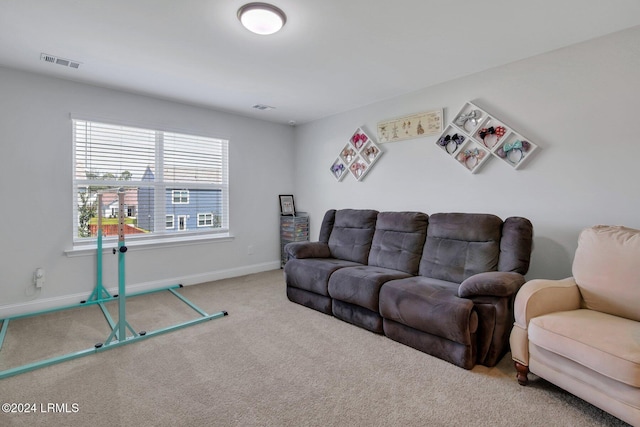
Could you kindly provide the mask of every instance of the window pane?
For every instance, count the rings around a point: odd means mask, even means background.
[[[165,227],[166,229],[170,229],[174,227],[174,216],[172,215],[168,215],[166,216]]]
[[[78,214],[79,218],[78,237],[96,237],[98,229],[98,214],[102,213],[102,235],[105,237],[118,235],[119,223],[119,201],[118,188],[90,187],[85,187],[78,193]],[[128,187],[124,188],[124,230],[126,235],[135,234],[145,234],[153,231],[152,222],[139,215],[149,211],[149,206],[144,206],[144,198],[139,197],[149,188]]]
[[[164,177],[166,182],[197,182],[221,184],[223,179],[223,141],[215,139],[169,133],[164,133]]]
[[[155,153],[156,137],[154,131],[121,126],[117,126],[92,122],[75,121],[75,179],[109,180],[149,180],[149,172],[152,176],[155,166]]]
[[[172,190],[172,203],[175,204],[188,204],[189,202],[189,194],[188,190]]]

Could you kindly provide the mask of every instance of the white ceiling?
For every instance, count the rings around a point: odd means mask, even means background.
[[[288,20],[282,31],[272,36],[257,36],[243,28],[236,17],[237,9],[250,0],[0,0],[0,65],[212,108],[281,123],[303,123],[590,39],[640,24],[640,0],[626,0],[272,0],[287,14]],[[80,62],[78,70],[40,60],[41,52]],[[265,112],[253,109],[254,104],[266,104],[277,108]]]

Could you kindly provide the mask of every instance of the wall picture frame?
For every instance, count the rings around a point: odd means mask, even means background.
[[[286,216],[295,216],[295,210],[294,199],[293,195],[279,195],[281,215]]]
[[[437,134],[443,131],[443,109],[438,109],[430,111],[412,114],[406,116],[379,122],[377,126],[378,138],[378,143],[386,143],[427,136]]]

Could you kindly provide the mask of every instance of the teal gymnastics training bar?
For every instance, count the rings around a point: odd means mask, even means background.
[[[104,342],[96,344],[91,348],[54,357],[0,371],[0,379],[24,373],[48,366],[60,363],[121,346],[211,320],[229,315],[225,310],[209,315],[175,290],[183,285],[174,285],[153,290],[125,295],[125,255],[127,251],[124,235],[124,190],[119,188],[118,195],[119,199],[118,256],[118,295],[112,296],[104,287],[102,283],[102,195],[98,193],[97,262],[97,277],[96,286],[88,299],[79,303],[62,307],[9,317],[2,319],[2,327],[0,331],[0,352],[2,347],[10,321],[17,319],[36,316],[96,304],[100,307],[112,331]],[[126,298],[159,292],[168,291],[186,304],[199,314],[198,318],[149,332],[136,332],[126,320]],[[104,304],[114,300],[118,301],[118,321],[116,324]],[[117,253],[115,247],[112,252]]]

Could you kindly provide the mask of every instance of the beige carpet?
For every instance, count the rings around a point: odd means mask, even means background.
[[[580,426],[625,425],[621,421],[535,377],[526,388],[519,386],[508,354],[496,368],[477,367],[467,371],[367,331],[286,300],[282,270],[274,271],[183,288],[182,293],[208,313],[227,309],[229,316],[71,361],[0,380],[0,402],[36,403],[36,413],[0,414],[0,426],[435,426]],[[107,337],[109,330],[98,307],[90,307],[38,317],[12,321],[0,357],[0,369],[91,347]],[[192,311],[175,297],[166,292],[128,299],[127,318],[135,329],[150,331],[195,317]],[[67,413],[47,412],[48,404],[66,404]],[[115,303],[109,307],[117,317]]]

